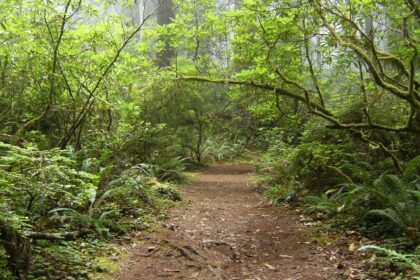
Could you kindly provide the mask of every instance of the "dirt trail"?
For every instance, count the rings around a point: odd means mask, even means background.
[[[345,259],[347,252],[331,255],[329,251],[314,244],[307,235],[307,228],[300,223],[298,214],[286,207],[273,207],[261,202],[262,198],[255,185],[251,182],[248,173],[252,171],[252,165],[218,165],[197,176],[191,184],[180,186],[185,201],[191,200],[186,206],[175,208],[166,222],[166,226],[160,229],[149,231],[140,237],[140,241],[132,250],[130,259],[124,263],[120,271],[115,275],[115,279],[127,280],[172,279],[201,279],[258,280],[339,279],[351,279],[348,275],[349,267]]]

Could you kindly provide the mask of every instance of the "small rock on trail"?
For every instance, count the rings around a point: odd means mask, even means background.
[[[227,164],[214,166],[195,177],[192,183],[180,187],[185,201],[191,201],[185,206],[176,207],[172,210],[165,227],[141,233],[139,242],[131,252],[131,257],[122,265],[120,270],[114,275],[114,279],[126,280],[173,279],[206,279],[252,280],[349,279],[346,272],[350,265],[338,256],[332,257],[329,251],[314,244],[307,235],[307,230],[299,221],[299,216],[287,207],[261,206],[262,198],[256,186],[250,179],[249,174],[253,169],[252,165],[237,164],[233,165]]]

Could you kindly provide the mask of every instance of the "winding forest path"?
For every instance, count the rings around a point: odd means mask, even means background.
[[[189,201],[187,205],[173,209],[165,227],[149,231],[140,236],[140,240],[131,251],[131,256],[122,266],[115,276],[115,279],[127,280],[172,279],[196,279],[215,280],[219,279],[240,280],[257,280],[340,279],[349,279],[349,266],[346,262],[346,252],[335,252],[318,246],[309,240],[306,227],[301,224],[299,214],[287,207],[274,207],[261,203],[262,199],[255,184],[252,183],[248,174],[253,168],[249,165],[218,165],[196,176],[192,183],[180,187],[185,201]]]

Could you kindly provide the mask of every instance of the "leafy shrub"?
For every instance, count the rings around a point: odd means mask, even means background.
[[[231,143],[225,140],[219,141],[208,139],[203,146],[202,158],[206,162],[212,163],[216,161],[227,160],[232,160],[242,155],[247,151],[243,143],[239,142],[240,143]]]
[[[257,179],[259,183],[269,187],[279,186],[287,189],[292,192],[297,191],[305,192],[310,191],[320,193],[343,182],[348,175],[345,174],[335,166],[354,161],[352,157],[348,152],[349,148],[347,145],[328,145],[317,142],[301,144],[297,146],[289,146],[282,142],[276,142],[275,145],[270,146],[268,150],[256,164]]]
[[[152,190],[154,191],[161,196],[172,201],[180,201],[182,200],[180,192],[172,185],[168,184],[165,184],[159,183],[158,182],[152,186]]]
[[[407,182],[395,175],[384,173],[377,179],[369,183],[361,185],[347,183],[338,188],[332,189],[321,195],[310,195],[305,198],[306,207],[308,212],[322,212],[331,216],[332,215],[342,213],[361,220],[369,217],[366,214],[382,217],[390,221],[406,234],[406,236],[415,243],[419,243],[420,223],[420,185],[416,182]],[[376,221],[370,221],[371,224]]]
[[[358,182],[364,182],[372,180],[376,175],[377,175],[374,167],[369,163],[364,161],[358,160],[357,163],[346,161],[342,163],[337,167],[339,172],[341,171],[343,175],[343,180],[347,182],[347,183]]]
[[[408,180],[412,180],[419,179],[420,173],[420,155],[419,155],[408,162],[404,171],[404,177]]]
[[[343,186],[333,189],[327,191],[321,195],[317,196],[318,195],[309,195],[304,198],[306,212],[310,213],[319,212],[326,214],[330,216],[338,213],[343,210],[343,198],[345,195],[345,186]]]
[[[3,199],[8,203],[3,206],[8,207],[10,211],[23,217],[28,217],[32,227],[36,225],[38,220],[44,219],[52,209],[59,207],[65,207],[82,210],[87,208],[89,204],[89,194],[96,190],[97,176],[74,168],[75,162],[65,155],[68,152],[57,149],[42,151],[32,146],[22,148],[0,142],[0,192]]]
[[[358,203],[362,199],[370,214],[378,215],[387,218],[404,231],[409,238],[416,242],[420,242],[420,186],[418,182],[407,182],[401,178],[395,175],[384,173],[379,178],[368,184],[355,186],[352,191],[348,193],[347,198],[351,204]]]
[[[344,162],[351,160],[352,158],[348,152],[350,147],[346,145],[329,145],[316,142],[312,142],[314,143],[302,144],[292,150],[289,156],[290,160],[290,172],[297,174],[297,180],[301,182],[304,186],[312,191],[321,191],[338,184],[342,183],[342,175],[331,170],[331,166],[337,166]]]
[[[0,142],[0,194],[2,198],[0,202],[0,232],[8,232],[0,235],[3,239],[11,236],[19,241],[16,246],[28,247],[24,256],[9,260],[16,265],[31,257],[31,246],[35,254],[33,275],[41,279],[48,276],[52,279],[62,279],[63,275],[50,272],[59,267],[64,271],[70,271],[72,267],[86,267],[85,261],[88,257],[68,244],[63,246],[50,243],[43,247],[38,246],[39,242],[32,245],[25,237],[34,232],[44,234],[64,234],[76,232],[75,236],[88,235],[98,238],[107,238],[115,234],[127,233],[133,229],[141,229],[147,226],[147,217],[152,214],[158,215],[163,207],[181,199],[179,192],[170,183],[163,183],[158,180],[179,181],[182,177],[183,161],[180,157],[157,161],[157,165],[143,164],[127,168],[120,173],[109,176],[109,182],[99,184],[99,175],[80,170],[80,165],[71,151],[54,149],[42,151],[33,146],[19,147]],[[81,274],[68,272],[65,277],[84,279],[86,272]],[[11,255],[11,250],[19,249],[5,246],[6,254]],[[26,262],[16,270],[25,270],[29,262]],[[54,265],[50,262],[51,258],[57,261]],[[2,240],[7,244],[12,244],[7,240]],[[0,254],[0,266],[3,260]],[[105,167],[102,172],[108,172]],[[94,170],[90,167],[85,169]]]
[[[97,175],[75,169],[75,161],[68,157],[68,152],[56,149],[42,151],[33,146],[19,147],[0,142],[0,194],[2,198],[0,218],[0,237],[4,243],[4,247],[9,257],[9,265],[15,274],[24,279],[28,271],[31,254],[31,245],[25,237],[29,231],[52,232],[73,230],[82,230],[75,224],[69,224],[65,226],[52,216],[53,209],[68,208],[78,213],[85,211],[89,208],[90,194],[97,189]]]
[[[33,261],[33,266],[29,278],[34,279],[87,279],[87,270],[86,265],[90,265],[90,256],[79,246],[78,242],[68,241],[64,241],[53,243],[46,241],[36,243],[33,249],[35,255]]]
[[[167,158],[159,158],[153,161],[153,164],[143,163],[133,167],[147,175],[156,178],[161,181],[181,182],[186,179],[183,172],[185,171],[185,162],[189,159],[180,157],[171,157]]]
[[[296,189],[292,186],[288,185],[284,186],[276,185],[268,188],[264,191],[264,195],[268,198],[272,200],[274,204],[279,204],[286,201],[287,202],[292,202],[296,200]],[[262,178],[259,178],[260,183],[262,180]]]
[[[119,229],[125,229],[130,226],[139,227],[136,223],[137,219],[146,213],[155,211],[157,206],[161,204],[162,200],[177,201],[181,200],[180,194],[173,186],[168,183],[161,183],[155,177],[151,176],[151,172],[147,169],[150,165],[141,164],[129,168],[123,171],[117,178],[110,182],[107,190],[99,196],[93,205],[94,207],[93,211],[97,216],[102,217],[106,216],[105,221],[109,219],[109,223],[119,227]],[[169,201],[162,204],[168,205]],[[115,215],[121,218],[116,219]],[[130,220],[127,217],[135,218]]]

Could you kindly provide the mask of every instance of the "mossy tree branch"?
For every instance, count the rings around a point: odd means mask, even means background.
[[[227,79],[212,79],[207,77],[191,76],[182,76],[178,78],[178,80],[191,81],[203,82],[230,85],[241,85],[248,86],[274,92],[279,95],[291,98],[307,105],[307,110],[311,113],[332,123],[326,127],[332,128],[345,129],[373,129],[397,132],[407,132],[420,133],[420,128],[416,126],[412,126],[392,127],[372,122],[362,123],[341,123],[333,113],[319,104],[308,100],[304,95],[287,90],[283,88],[279,88],[272,85],[251,81]],[[304,89],[301,85],[294,81],[289,80],[290,83],[296,85],[296,87]]]

